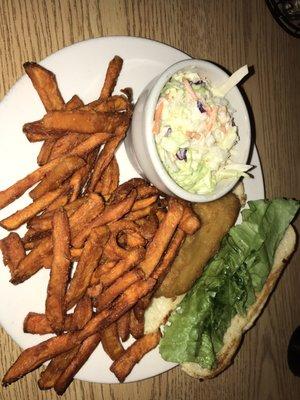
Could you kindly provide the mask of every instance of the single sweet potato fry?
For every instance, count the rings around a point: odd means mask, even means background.
[[[28,229],[24,236],[23,236],[22,240],[24,244],[32,242],[49,235],[50,233],[51,235],[52,225],[52,220],[55,210],[52,215],[50,215],[44,218],[42,218],[38,216],[31,219],[27,224]]]
[[[123,62],[122,58],[118,57],[120,56],[115,56],[110,62],[108,66],[104,83],[101,91],[100,98],[101,99],[107,99],[112,94],[114,89],[117,82],[118,77],[122,68]]]
[[[137,319],[135,315],[133,308],[130,312],[129,330],[130,330],[131,335],[136,339],[138,339],[142,337],[144,333],[144,318]]]
[[[86,104],[82,108],[81,106],[81,110],[93,110],[101,112],[110,112],[125,111],[131,108],[131,106],[126,96],[120,95],[115,95],[105,99],[98,99]]]
[[[143,357],[147,353],[153,349],[158,345],[161,336],[159,331],[147,334],[132,344],[118,360],[114,361],[110,369],[116,376],[120,382],[124,382],[125,378],[129,375],[133,368]]]
[[[54,384],[54,388],[57,394],[62,395],[68,387],[76,374],[81,368],[85,363],[96,348],[100,342],[101,338],[101,333],[95,333],[84,340],[74,357],[66,367],[61,374]]]
[[[25,123],[23,126],[23,131],[25,134],[29,142],[36,142],[48,140],[56,140],[65,135],[65,131],[59,131],[53,132],[52,130],[48,129],[45,128],[40,121],[32,121],[34,122]]]
[[[136,265],[144,258],[145,252],[145,248],[138,248],[130,251],[125,259],[120,260],[112,269],[105,273],[100,276],[100,284],[101,282],[105,288],[109,286],[126,272],[133,268]]]
[[[22,239],[22,242],[25,244],[23,245],[34,242],[39,241],[39,240],[51,235],[51,229],[52,227],[50,223],[50,229],[46,230],[39,230],[37,231],[31,228],[28,229],[28,230]],[[27,249],[31,246],[26,246],[26,250]]]
[[[141,322],[144,322],[144,315],[146,310],[150,304],[154,293],[154,291],[152,291],[138,301],[136,305],[133,307],[133,311],[136,319]]]
[[[76,331],[82,329],[86,324],[92,317],[93,313],[93,307],[91,299],[87,296],[83,296],[78,302],[74,310],[74,312],[69,319],[69,324],[66,320],[65,326],[65,330],[68,331]]]
[[[27,138],[30,142],[34,142],[47,140],[48,141],[50,140],[55,142],[64,136],[68,136],[63,132],[58,132],[54,133],[54,132],[50,130],[46,130],[38,120],[34,122],[25,124],[23,127],[23,130]],[[64,107],[65,110],[71,110],[78,107],[82,107],[83,103],[79,97],[75,95],[69,101]],[[87,136],[81,134],[83,140]],[[50,157],[49,161],[55,157]],[[74,143],[73,147],[77,144]],[[60,156],[63,154],[61,152]]]
[[[96,111],[103,112],[110,112],[125,111],[129,109],[130,108],[130,104],[128,100],[123,95],[120,95],[116,96],[112,96],[108,98],[105,100],[100,100],[96,101],[92,104],[88,105],[89,106]]]
[[[153,195],[153,196],[146,198],[141,199],[136,201],[133,206],[132,208],[132,212],[143,209],[149,206],[150,206],[155,203],[158,197],[157,195]]]
[[[73,201],[77,199],[80,194],[83,187],[88,177],[89,172],[91,167],[87,164],[86,164],[76,171],[73,175],[70,180],[70,185],[71,201]]]
[[[128,340],[130,333],[129,329],[130,317],[130,311],[121,316],[117,321],[117,325],[118,333],[119,336],[123,342]]]
[[[109,233],[106,227],[103,227],[101,232],[94,230],[91,232],[90,236],[85,245],[81,256],[74,275],[70,282],[70,285],[67,291],[66,298],[66,305],[68,309],[74,306],[78,301],[85,293],[90,283],[92,275],[100,260],[105,243],[108,239]]]
[[[152,186],[148,183],[145,184],[137,187],[137,193],[138,191],[137,199],[142,199],[149,198],[155,195],[159,196],[159,190],[154,186]]]
[[[65,131],[58,131],[54,132],[50,130],[46,130],[41,123],[42,122],[36,121],[38,122],[28,123],[23,126],[23,130],[25,133],[29,141],[34,142],[47,140],[54,139],[58,139],[67,134]],[[77,155],[81,157],[92,150],[97,146],[105,142],[113,137],[113,133],[98,132],[100,133],[88,134],[82,134],[84,139],[84,146],[81,142],[74,148],[70,151],[68,155]],[[78,152],[76,148],[79,147]],[[87,135],[89,137],[86,139]]]
[[[68,189],[65,185],[56,189],[45,194],[36,200],[35,200],[30,204],[23,209],[16,212],[10,216],[0,221],[0,226],[7,230],[11,230],[16,229],[43,210],[54,200],[59,196],[64,193]]]
[[[69,151],[71,150],[81,143],[88,139],[90,135],[73,132],[70,132],[61,137],[57,139],[56,140],[51,152],[49,159],[49,161],[62,156],[68,155]]]
[[[186,233],[190,235],[194,234],[200,227],[201,225],[199,218],[195,213],[191,207],[190,204],[182,200],[180,200],[181,204],[184,206],[184,210],[182,218],[179,224],[179,228],[183,230]]]
[[[110,325],[101,332],[101,339],[102,345],[104,350],[112,360],[116,360],[123,354],[125,350],[120,341],[117,328],[117,324],[116,322]]]
[[[42,334],[54,333],[54,331],[49,322],[45,314],[41,314],[32,312],[29,312],[25,318],[23,324],[23,331],[26,333],[37,334],[44,335]],[[65,324],[68,319],[67,315],[66,317]]]
[[[143,297],[153,289],[156,281],[149,277],[147,280],[138,281],[132,285],[108,308],[94,316],[86,325],[83,329],[77,332],[64,334],[49,339],[22,352],[14,364],[10,368],[5,375],[2,382],[4,386],[8,385],[19,379],[28,373],[39,367],[42,363],[70,350],[82,343],[84,339],[98,332],[117,320],[125,313],[133,307],[139,299]]]
[[[159,223],[160,224],[161,224],[165,217],[167,213],[167,212],[162,209],[159,208],[155,213],[158,219]]]
[[[60,354],[52,359],[46,368],[41,374],[40,378],[38,382],[38,385],[41,390],[45,390],[50,389],[54,387],[55,383],[68,366],[73,358],[75,357],[79,350],[80,344],[69,351],[65,353]]]
[[[56,139],[48,139],[50,140],[45,140],[41,148],[37,158],[37,162],[39,166],[41,166],[45,164],[49,161],[50,155],[54,145],[55,145]]]
[[[141,262],[139,266],[144,273],[146,277],[150,276],[153,271],[159,262],[161,257],[166,249],[182,217],[183,213],[183,206],[178,202],[174,199],[171,198],[169,202],[169,208],[165,218],[164,219],[157,230],[152,240],[148,246],[146,252],[145,259]]]
[[[119,169],[117,161],[115,157],[113,157],[111,161],[106,168],[103,173],[95,187],[95,191],[96,193],[100,193],[104,198],[109,198],[111,194],[115,191],[118,186],[119,182]]]
[[[72,332],[82,329],[86,324],[92,317],[93,310],[91,300],[89,297],[85,296],[78,303],[75,308],[74,313],[66,314],[64,322],[63,331]],[[41,314],[37,313],[29,312],[26,317],[23,324],[23,329],[25,333],[38,334],[42,335],[44,334],[55,333],[49,322],[45,314]]]
[[[56,210],[58,208],[66,206],[66,205],[69,201],[69,194],[67,193],[65,194],[63,194],[57,198],[51,203],[49,205],[43,212],[42,215],[45,213]],[[36,217],[35,217],[33,218],[38,218]]]
[[[115,298],[119,295],[125,290],[132,284],[141,278],[141,273],[137,270],[133,270],[126,273],[119,278],[110,286],[99,295],[95,300],[95,305],[98,311],[102,310],[112,303]]]
[[[107,142],[101,151],[96,162],[90,181],[88,185],[88,191],[93,192],[100,178],[111,161],[118,146],[125,136],[129,125],[129,119],[122,121],[122,124],[119,124],[116,130],[115,135],[111,140]]]
[[[157,267],[156,267],[151,276],[159,282],[163,280],[177,255],[181,245],[186,237],[186,233],[178,227],[175,232],[166,251]]]
[[[45,314],[51,326],[56,333],[60,333],[63,331],[65,315],[66,314],[65,299],[66,290],[68,282],[70,269],[70,258],[71,260],[69,245],[70,247],[70,231],[68,218],[65,209],[58,209],[53,216],[52,227],[53,259],[47,291],[46,306]]]
[[[76,108],[83,107],[84,105],[83,101],[82,101],[78,95],[74,95],[65,105],[64,109],[68,110],[72,110]]]
[[[69,155],[76,155],[80,157],[82,157],[91,152],[102,144],[108,141],[112,136],[112,134],[103,132],[105,133],[99,132],[101,133],[95,133],[81,143],[80,143],[74,148],[70,151]]]
[[[52,242],[51,237],[46,237],[39,242],[29,254],[27,254],[25,258],[21,260],[16,271],[13,272],[11,280],[11,283],[16,284],[22,283],[33,275],[43,267],[44,263],[44,258],[48,263],[47,257],[52,248]]]
[[[2,252],[4,265],[7,265],[12,275],[21,261],[26,255],[23,243],[20,237],[17,233],[13,232],[6,237],[0,241],[0,248]]]
[[[57,132],[75,132],[92,134],[96,132],[107,132],[111,133],[115,131],[118,126],[128,117],[122,113],[116,113],[110,112],[104,113],[91,110],[84,110],[76,109],[68,111],[69,110],[52,111],[45,115],[41,121],[40,120],[42,126],[46,131]]]
[[[134,221],[139,220],[149,215],[153,208],[153,205],[140,209],[136,211],[131,211],[124,217],[127,221],[128,220]]]
[[[31,80],[46,110],[46,111],[57,110],[63,109],[65,105],[64,101],[58,87],[55,75],[50,71],[45,68],[34,62],[25,62],[23,66],[27,74]]]

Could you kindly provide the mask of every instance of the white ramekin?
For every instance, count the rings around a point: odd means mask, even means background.
[[[188,59],[174,64],[167,69],[159,76],[152,80],[143,91],[139,97],[134,110],[131,127],[128,133],[125,142],[126,151],[132,163],[139,174],[146,178],[161,191],[169,195],[176,196],[192,202],[202,202],[211,201],[221,197],[230,191],[239,179],[227,179],[219,182],[214,192],[210,194],[201,195],[191,193],[182,188],[171,178],[160,160],[156,147],[154,136],[152,132],[154,114],[156,106],[161,90],[174,73],[183,70],[194,70],[202,76],[210,80],[213,86],[218,86],[226,80],[229,75],[216,65],[210,62],[201,60]],[[234,116],[234,121],[238,128],[238,132],[240,139],[235,148],[234,156],[231,158],[233,162],[246,164],[248,158],[250,147],[251,137],[251,133],[249,117],[245,103],[241,94],[236,86],[227,93],[226,97],[235,111]]]

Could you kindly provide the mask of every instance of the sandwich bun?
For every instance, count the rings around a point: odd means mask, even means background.
[[[276,251],[273,266],[262,290],[257,296],[257,300],[249,309],[246,316],[244,317],[237,315],[232,319],[231,323],[224,336],[224,345],[217,357],[217,367],[211,370],[203,368],[198,364],[194,363],[185,363],[181,364],[182,370],[191,376],[200,379],[208,379],[213,378],[230,366],[241,342],[242,338],[246,331],[251,328],[261,313],[282,272],[293,252],[296,244],[296,234],[291,224],[287,229]]]
[[[251,328],[261,313],[282,272],[293,252],[296,245],[296,234],[292,226],[289,225],[276,251],[273,266],[261,292],[257,294],[256,302],[250,306],[246,316],[237,315],[233,318],[229,327],[225,333],[223,346],[217,357],[217,366],[211,370],[203,368],[197,363],[188,362],[181,364],[182,370],[192,377],[204,380],[213,378],[219,374],[232,364],[234,356],[237,352],[242,339],[245,332]],[[145,333],[149,333],[157,330],[158,328],[167,323],[168,318],[172,311],[174,311],[183,298],[185,294],[171,298],[161,297],[153,299],[151,304],[145,312]],[[238,198],[243,207],[246,202],[246,197],[243,184],[239,183],[235,188],[233,192]]]

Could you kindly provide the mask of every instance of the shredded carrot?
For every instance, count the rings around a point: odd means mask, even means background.
[[[192,131],[186,131],[186,136],[190,138],[191,139],[200,139],[202,135],[199,133]]]
[[[164,101],[160,100],[157,105],[155,112],[154,118],[153,133],[155,135],[159,133],[161,122],[162,113],[163,109],[163,102]]]
[[[206,123],[206,128],[209,134],[209,132],[213,126],[216,121],[217,113],[217,108],[213,109],[207,109],[207,112],[209,116],[209,121],[210,122]]]

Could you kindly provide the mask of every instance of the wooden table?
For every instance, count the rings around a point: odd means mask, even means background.
[[[278,26],[262,0],[197,0],[160,0],[103,1],[85,0],[1,0],[0,5],[0,92],[1,98],[23,73],[22,64],[28,60],[40,60],[59,49],[76,42],[95,37],[111,35],[130,35],[154,39],[176,47],[194,57],[211,60],[232,71],[245,64],[254,66],[255,73],[243,86],[251,105],[253,120],[253,131],[263,166],[267,197],[283,196],[299,198],[299,164],[300,148],[299,137],[300,115],[299,109],[300,101],[299,95],[300,41],[290,36]],[[65,395],[65,399],[118,399],[123,400],[178,399],[290,399],[300,399],[300,380],[292,375],[287,366],[286,351],[291,333],[300,322],[300,305],[299,298],[300,276],[297,266],[298,251],[283,276],[263,315],[253,329],[247,334],[233,366],[216,379],[202,383],[189,377],[176,368],[155,378],[136,383],[117,385],[107,385],[93,384],[77,381],[73,383]],[[8,388],[0,390],[0,398],[8,400],[53,399],[59,398],[52,392],[40,392],[36,384],[38,373],[34,372]],[[0,339],[1,377],[18,355],[20,350],[2,329]]]

